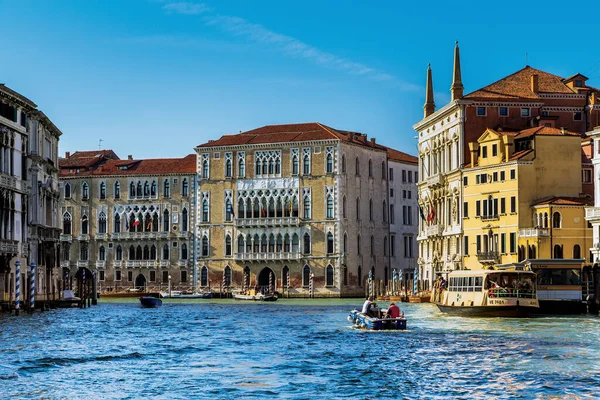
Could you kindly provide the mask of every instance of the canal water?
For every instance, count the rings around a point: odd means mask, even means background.
[[[409,330],[402,332],[368,332],[352,329],[346,318],[350,308],[361,306],[362,300],[283,300],[273,303],[236,303],[230,300],[167,300],[159,309],[142,309],[135,299],[100,301],[98,306],[88,309],[57,310],[20,316],[0,315],[0,398],[126,399],[137,398],[186,399],[194,398],[237,399],[269,397],[303,399],[328,398],[392,399],[397,398],[596,398],[600,392],[600,319],[596,317],[545,317],[526,319],[472,319],[444,316],[431,304],[400,304],[407,315]]]

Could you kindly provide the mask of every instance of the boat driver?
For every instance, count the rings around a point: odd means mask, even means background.
[[[362,308],[362,314],[368,315],[370,311],[371,307],[371,305],[373,302],[373,296],[369,296],[365,301]]]

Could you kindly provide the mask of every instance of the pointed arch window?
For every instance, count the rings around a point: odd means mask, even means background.
[[[157,212],[154,212],[153,216],[152,217],[152,231],[154,232],[158,232],[159,226],[159,217]]]
[[[328,231],[327,236],[327,253],[329,254],[333,254],[334,252],[334,237],[332,233]]]
[[[201,269],[200,278],[200,285],[203,287],[207,287],[208,285],[208,268],[205,266],[204,265]]]
[[[333,266],[329,264],[326,269],[326,286],[333,286],[334,284],[334,270]]]
[[[357,254],[360,255],[361,253],[361,237],[359,234],[357,237]]]
[[[129,260],[135,260],[135,249],[133,245],[131,245],[129,249],[129,256],[128,254]]]
[[[343,252],[346,253],[347,253],[348,249],[347,248],[347,235],[348,234],[344,233],[343,242]]]
[[[63,215],[63,234],[69,235],[72,233],[71,226],[71,220],[72,218],[70,213],[69,212],[65,212]]]
[[[208,222],[209,220],[209,206],[208,199],[204,199],[202,202],[202,222]]]
[[[138,245],[136,248],[136,260],[142,260],[143,258],[143,253],[141,245]]]
[[[85,181],[82,185],[82,199],[84,200],[88,200],[89,198],[89,186]]]
[[[150,249],[150,259],[152,260],[156,260],[157,258],[157,249],[155,245],[152,245]]]
[[[202,178],[204,179],[208,179],[209,177],[209,164],[207,159],[204,159],[202,165]]]
[[[224,270],[224,283],[226,287],[227,287],[231,286],[232,280],[232,270],[230,266],[228,265],[227,265]]]
[[[356,157],[355,162],[355,174],[356,176],[360,176],[360,162],[358,157]]]
[[[344,195],[342,199],[342,214],[343,218],[347,218],[347,211],[346,200],[346,196]]]
[[[311,210],[310,197],[308,194],[304,196],[303,203],[303,218],[306,219],[311,219]]]
[[[348,269],[346,265],[343,265],[343,283],[346,287],[348,284]]]
[[[375,236],[371,235],[370,240],[370,254],[371,256],[374,255],[374,237]]]
[[[143,249],[143,260],[149,260],[150,258],[150,250],[148,246],[149,245],[145,245]]]
[[[66,199],[70,199],[71,197],[71,185],[69,183],[65,183],[64,190],[64,194]]]
[[[168,198],[170,198],[171,194],[170,189],[170,181],[167,179],[165,179],[163,185],[163,197]]]
[[[187,178],[183,178],[182,183],[182,196],[186,197],[189,196],[189,185],[188,180]]]
[[[123,250],[121,245],[118,245],[116,249],[116,260],[121,261],[122,261],[123,257]]]
[[[225,238],[225,256],[231,256],[232,254],[232,240],[230,235],[228,233]]]
[[[117,180],[114,184],[114,197],[115,199],[119,199],[120,197],[120,182],[118,181]]]
[[[202,237],[202,246],[201,244],[202,250],[202,255],[203,257],[207,257],[209,254],[209,241],[207,236],[206,235]]]
[[[305,265],[303,269],[302,278],[304,287],[308,287],[309,286],[311,270],[309,266],[307,265]]]
[[[362,268],[359,264],[357,271],[357,282],[359,287],[362,287]]]
[[[384,199],[382,206],[383,222],[387,222],[387,204],[385,200]]]
[[[326,172],[330,174],[333,173],[334,166],[333,163],[333,154],[329,153],[327,154],[326,165]]]
[[[303,175],[309,175],[310,173],[310,149],[303,149]]]
[[[182,211],[181,216],[182,220],[181,221],[181,231],[183,232],[187,232],[188,230],[188,213],[187,208],[184,208]]]
[[[385,161],[382,161],[381,166],[381,177],[384,181],[386,178],[386,168]]]
[[[148,212],[145,216],[144,221],[144,231],[146,232],[150,232],[152,228],[152,219],[150,214]]]
[[[168,232],[170,228],[169,222],[169,211],[165,209],[163,213],[163,230],[164,232]]]
[[[233,208],[232,203],[230,198],[227,198],[225,202],[225,221],[227,222],[231,222],[233,217]]]
[[[293,253],[295,253],[299,252],[299,237],[298,235],[294,233],[292,236],[292,246],[291,248]],[[286,234],[285,239],[286,241],[285,243],[284,241],[284,246],[286,246],[286,242],[287,242],[287,246],[289,247],[289,238]],[[290,250],[289,249],[288,247],[288,250],[285,250],[286,252]]]
[[[356,199],[356,219],[359,220],[360,220],[360,199],[358,196]]]
[[[100,191],[99,198],[102,199],[106,199],[106,184],[105,182],[101,182],[100,185]]]
[[[239,236],[238,234],[237,245],[237,252],[241,254],[245,252],[245,244],[244,237],[240,234]]]
[[[88,243],[86,242],[81,242],[80,245],[80,260],[83,261],[88,261]]]
[[[142,198],[143,196],[143,190],[141,181],[139,181],[137,182],[136,191],[136,195],[138,198]]]
[[[152,181],[151,186],[150,193],[151,197],[156,197],[157,193],[157,183],[156,181]]]
[[[65,242],[63,246],[62,257],[63,255],[63,261],[69,261],[70,259],[70,243],[66,242]]]
[[[168,244],[164,244],[163,246],[162,259],[165,260],[169,260],[170,256],[169,255],[169,246]]]
[[[134,198],[136,197],[135,188],[135,183],[133,182],[131,182],[129,186],[129,196],[130,198]]]
[[[346,160],[345,155],[342,155],[341,161],[341,165],[342,173],[346,174]]]
[[[383,252],[384,256],[387,256],[388,250],[388,240],[387,236],[384,236],[383,247]],[[387,279],[386,280],[387,282]]]
[[[145,181],[144,185],[143,192],[144,197],[149,197],[150,195],[150,185],[148,181]]]
[[[332,193],[327,196],[326,205],[326,217],[330,219],[334,218],[334,201]]]
[[[369,177],[373,177],[372,161],[373,160],[369,159],[368,164],[368,169]]]
[[[305,233],[303,237],[303,253],[306,254],[310,254],[311,252],[311,239],[309,233]]]
[[[373,221],[373,202],[371,198],[369,201],[369,220],[372,221]]]
[[[243,153],[238,153],[238,177],[243,178],[245,177],[245,154]]]
[[[87,215],[84,214],[81,219],[81,233],[85,235],[89,234],[88,229],[88,220]]]
[[[103,233],[107,233],[107,221],[106,214],[102,211],[99,215],[98,233],[105,234]]]
[[[181,260],[187,260],[188,258],[188,251],[187,244],[183,243],[181,246]]]
[[[297,149],[292,149],[292,175],[298,175],[299,173],[299,150]]]

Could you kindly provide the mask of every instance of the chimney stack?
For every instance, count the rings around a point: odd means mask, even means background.
[[[538,76],[537,74],[533,74],[531,77],[531,88],[532,92],[537,93],[538,93],[539,89],[539,83]]]
[[[68,152],[65,152],[65,158],[68,158],[66,159],[70,158],[70,152],[66,151]]]
[[[376,143],[376,139],[375,138],[371,138],[370,141],[372,145],[375,145]]]
[[[132,155],[128,155],[128,160],[133,160],[133,159]]]

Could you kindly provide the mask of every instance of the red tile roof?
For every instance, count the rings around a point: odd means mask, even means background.
[[[528,150],[523,150],[513,153],[510,158],[510,161],[512,161],[520,159],[529,154],[533,152],[533,150],[531,149],[526,149]]]
[[[540,99],[539,95],[531,90],[531,76],[537,73],[539,92],[546,93],[561,93],[572,94],[576,92],[568,87],[565,83],[563,78],[528,66],[485,87],[468,94],[463,97],[464,99],[483,100],[495,99],[512,100],[525,100],[534,101]]]
[[[590,198],[586,197],[552,197],[552,198],[539,201],[533,204],[534,206],[541,205],[557,205],[576,206],[594,205],[594,200]]]
[[[389,148],[386,147],[387,151],[388,157],[391,160],[408,163],[414,164],[418,164],[418,158],[414,156]]]
[[[103,164],[87,171],[80,171],[80,173],[69,173],[69,169],[61,169],[61,176],[65,177],[94,176],[121,175],[153,175],[176,174],[196,174],[196,154],[191,154],[181,158],[142,159],[140,160],[108,160]],[[118,169],[123,167],[127,165],[127,169]]]
[[[366,135],[360,133],[335,129],[320,123],[314,122],[308,123],[269,125],[232,135],[224,135],[219,139],[209,141],[198,146],[200,148],[253,144],[297,142],[317,140],[334,140],[336,139],[376,149],[385,150],[385,147],[372,142],[368,140]]]
[[[76,152],[71,155],[67,158],[59,158],[59,164],[60,168],[86,168],[91,167],[97,164],[109,159],[117,160],[120,158],[111,150],[98,150],[96,151],[82,151]]]
[[[552,127],[540,126],[542,127],[536,127],[522,130],[514,137],[518,139],[531,136],[578,136],[580,137],[581,135],[577,133]]]

